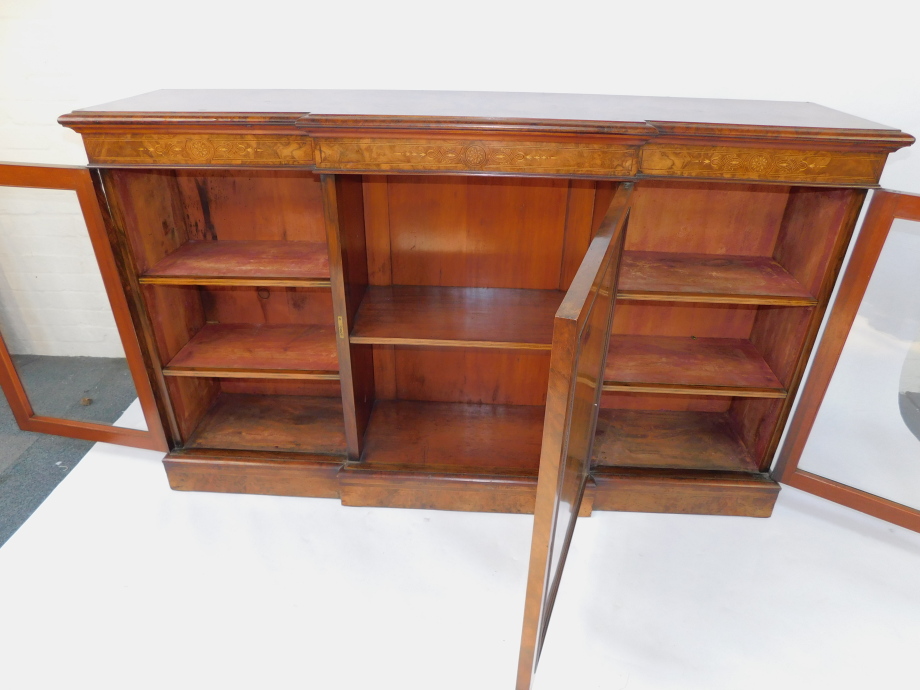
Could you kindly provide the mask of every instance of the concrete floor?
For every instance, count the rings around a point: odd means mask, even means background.
[[[14,355],[15,363],[37,414],[110,424],[115,422],[136,397],[136,392],[124,359],[79,357],[53,357],[29,355]],[[92,447],[90,442],[20,431],[4,396],[0,395],[0,547],[15,532]]]

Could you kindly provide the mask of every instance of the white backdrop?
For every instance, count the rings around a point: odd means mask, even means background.
[[[86,159],[79,136],[55,123],[59,114],[160,88],[358,88],[534,91],[813,101],[920,135],[920,70],[911,49],[920,17],[920,3],[882,0],[872,3],[781,0],[765,3],[660,1],[655,3],[570,1],[562,4],[476,0],[451,4],[420,0],[325,2],[263,0],[257,3],[166,0],[142,6],[121,0],[0,0],[0,161],[85,165]],[[33,350],[43,354],[119,355],[110,315],[83,309],[77,320],[61,318],[58,295],[68,292],[85,294],[88,303],[98,303],[101,281],[81,270],[90,249],[51,241],[55,225],[50,222],[31,247],[21,217],[11,217],[0,203],[0,270],[17,291],[30,293],[30,313]],[[892,156],[881,183],[897,190],[920,192],[920,153],[908,149]],[[0,290],[0,308],[21,310],[21,298]],[[61,289],[39,294],[53,272]],[[48,258],[24,265],[14,257],[32,254]],[[71,336],[78,328],[93,333],[75,341]],[[16,242],[1,240],[15,234]]]

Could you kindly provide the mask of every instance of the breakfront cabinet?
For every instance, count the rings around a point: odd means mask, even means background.
[[[346,505],[534,513],[534,530],[517,687],[529,688],[577,516],[601,509],[769,517],[779,488],[768,472],[868,188],[876,187],[888,154],[914,141],[907,133],[812,104],[598,96],[479,93],[288,91],[161,91],[64,115],[59,122],[83,135],[89,170],[6,166],[0,174],[5,185],[78,189],[150,431],[114,430],[34,416],[5,351],[3,383],[24,427],[162,449],[173,489],[339,498]]]

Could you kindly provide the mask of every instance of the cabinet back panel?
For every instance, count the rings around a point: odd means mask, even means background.
[[[332,293],[327,289],[230,287],[199,288],[206,321],[214,323],[237,323],[279,325],[287,324],[333,326]]]
[[[417,285],[558,289],[562,275],[563,253],[569,184],[566,180],[532,179],[405,176],[388,178],[388,219],[392,285]]]
[[[686,411],[725,412],[730,408],[732,398],[720,396],[653,394],[622,392],[603,392],[601,399],[601,408],[612,409],[657,410]]]
[[[395,391],[397,399],[448,402],[526,405],[545,405],[549,371],[550,353],[541,351],[480,350],[461,348],[398,348],[394,349],[395,365]]]
[[[744,184],[687,182],[674,183],[643,180],[637,184],[633,197],[630,225],[625,244],[625,251],[642,251],[771,256],[789,196],[789,187]]]
[[[305,396],[341,398],[341,384],[337,381],[323,381],[272,379],[229,379],[219,379],[221,392],[232,394],[272,395],[282,395]]]
[[[321,188],[318,177],[310,173],[294,171],[210,171],[179,170],[176,175],[185,210],[189,239],[202,240],[281,240],[325,242],[325,230]]]
[[[174,170],[143,171],[111,170],[103,173],[104,181],[115,221],[126,232],[135,260],[135,268],[139,274],[145,272],[160,260],[177,249],[189,239],[184,201]]]
[[[637,302],[619,301],[614,311],[613,334],[624,335],[688,336],[704,337],[749,338],[758,307],[749,305],[711,304],[695,304],[660,302]]]

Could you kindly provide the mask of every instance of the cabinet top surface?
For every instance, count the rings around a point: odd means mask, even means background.
[[[752,127],[878,131],[890,134],[899,130],[812,103],[794,102],[631,96],[484,92],[313,90],[161,90],[79,110],[61,120],[88,120],[95,114],[104,121],[117,114],[128,118],[146,113],[207,114],[238,115],[240,119],[256,114],[282,114],[307,118],[305,123],[328,124],[367,119],[386,120],[421,119],[444,122],[481,121],[485,124],[528,121],[605,124],[619,130],[643,131],[655,123],[685,123],[693,125],[726,125],[730,127]]]

